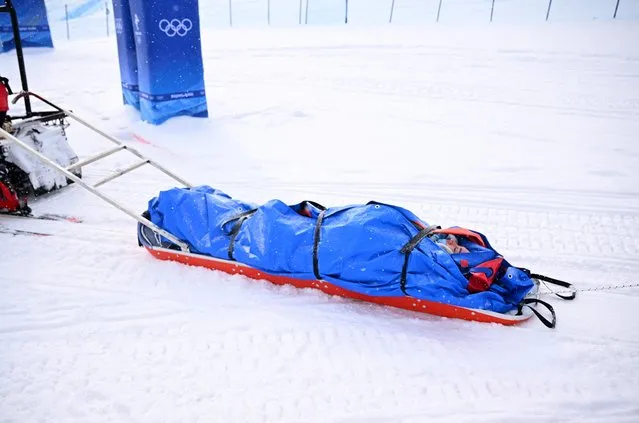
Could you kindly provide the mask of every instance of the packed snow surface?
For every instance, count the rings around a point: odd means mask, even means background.
[[[639,23],[631,21],[588,21],[529,25],[333,26],[204,30],[203,49],[210,119],[175,118],[156,128],[140,122],[135,111],[122,105],[115,38],[67,41],[58,39],[55,50],[32,50],[25,53],[31,89],[67,107],[196,184],[208,184],[251,202],[314,200],[330,206],[375,200],[405,206],[432,224],[465,226],[483,232],[513,264],[575,283],[579,289],[639,281],[639,61]],[[51,237],[0,236],[0,422],[407,422],[639,422],[639,289],[582,292],[573,303],[545,296],[557,309],[558,327],[551,331],[534,319],[516,327],[467,322],[407,312],[156,260],[136,245],[135,221],[74,184],[31,204],[36,213],[63,213],[80,217],[84,223],[38,221],[0,216],[2,227],[52,233]],[[151,196],[176,184],[149,166],[103,186],[104,192],[141,214]],[[112,145],[75,122],[67,130],[70,143],[82,159]],[[134,162],[135,156],[120,153],[83,169],[85,181],[95,182]],[[18,82],[13,54],[0,55],[2,74]]]

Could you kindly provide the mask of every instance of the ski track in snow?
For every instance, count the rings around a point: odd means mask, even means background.
[[[581,288],[638,281],[639,209],[636,135],[639,129],[639,56],[627,40],[638,34],[637,25],[593,26],[559,28],[515,49],[525,30],[475,28],[471,36],[435,29],[417,33],[387,30],[391,40],[379,43],[373,30],[322,30],[207,34],[228,36],[224,46],[209,43],[204,54],[212,118],[206,122],[178,119],[158,128],[138,123],[130,110],[122,111],[114,46],[102,40],[61,45],[55,55],[27,54],[32,86],[75,109],[197,184],[211,184],[232,194],[259,202],[278,197],[291,203],[311,199],[330,205],[376,200],[401,204],[433,224],[466,226],[482,231],[512,263],[574,282]],[[639,384],[639,289],[583,293],[573,303],[548,298],[558,311],[558,327],[551,332],[535,320],[511,328],[420,315],[175,264],[157,261],[137,246],[134,221],[73,185],[34,203],[34,211],[73,214],[85,220],[80,224],[0,217],[0,223],[12,228],[53,233],[47,238],[0,235],[0,421],[255,422],[413,422],[600,421],[631,422],[639,420],[636,389]],[[149,168],[104,186],[106,191],[141,213],[152,196],[174,184]],[[82,157],[110,146],[74,123],[68,130],[72,145]],[[86,167],[85,179],[94,182],[135,159],[124,154]],[[588,30],[603,41],[585,46],[577,40]],[[140,134],[149,144],[133,141],[131,133]],[[53,83],[44,77],[52,72],[61,77]]]

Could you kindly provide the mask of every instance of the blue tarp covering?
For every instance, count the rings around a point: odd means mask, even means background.
[[[23,48],[34,47],[53,47],[49,24],[44,0],[16,0],[13,4],[17,14],[22,44]],[[9,51],[15,48],[15,44],[10,16],[8,13],[0,13],[0,51]]]
[[[407,256],[399,251],[420,232],[419,226],[429,226],[405,208],[377,203],[362,205],[352,205],[325,209],[319,230],[317,248],[317,266],[322,279],[349,290],[372,296],[410,296],[426,300],[504,313],[514,309],[533,286],[533,282],[524,271],[514,267],[504,260],[494,282],[487,291],[472,293],[468,290],[468,280],[460,268],[459,262],[478,263],[501,256],[488,245],[482,246],[460,237],[460,244],[465,246],[470,252],[450,254],[428,237],[422,240],[411,253],[408,260],[404,290],[401,286],[402,269]],[[234,239],[233,259],[269,273],[303,279],[316,279],[313,264],[316,224],[321,210],[306,202],[294,205],[288,205],[278,200],[272,200],[260,206],[233,198],[223,192],[207,186],[189,189],[177,188],[162,192],[150,201],[148,209],[151,221],[191,245],[192,252],[229,260],[229,247],[239,216],[253,210],[242,223]]]

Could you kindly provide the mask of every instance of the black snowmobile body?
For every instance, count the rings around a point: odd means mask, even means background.
[[[37,151],[48,157],[60,166],[67,167],[77,162],[78,157],[68,144],[65,130],[68,126],[65,113],[59,110],[33,111],[29,95],[18,94],[11,104],[15,104],[19,100],[23,101],[23,107],[18,107],[14,110],[3,111],[0,117],[0,127],[10,134]],[[23,203],[25,198],[33,198],[66,186],[72,181],[43,164],[34,157],[28,155],[0,134],[0,166],[3,170],[2,181]],[[9,13],[14,39],[22,92],[29,92],[25,65],[17,15],[11,0],[0,0],[0,13]],[[6,75],[0,75],[8,93],[12,94]],[[81,178],[81,169],[76,167],[71,172]]]

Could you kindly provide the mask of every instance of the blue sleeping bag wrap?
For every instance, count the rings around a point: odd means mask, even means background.
[[[151,221],[189,244],[192,252],[239,262],[272,274],[301,279],[322,279],[342,288],[371,296],[410,296],[421,299],[465,307],[504,313],[515,309],[535,284],[527,273],[509,264],[490,246],[484,236],[473,231],[483,242],[483,246],[462,236],[458,241],[468,252],[452,254],[424,234],[428,225],[409,211],[400,207],[378,203],[337,207],[326,209],[309,201],[290,206],[276,199],[259,206],[236,199],[207,185],[188,189],[176,188],[164,191],[149,201],[148,212]],[[469,290],[469,272],[484,272],[491,282],[484,291]],[[499,260],[497,269],[483,269],[481,263]],[[414,248],[408,252],[401,250],[412,241]]]

